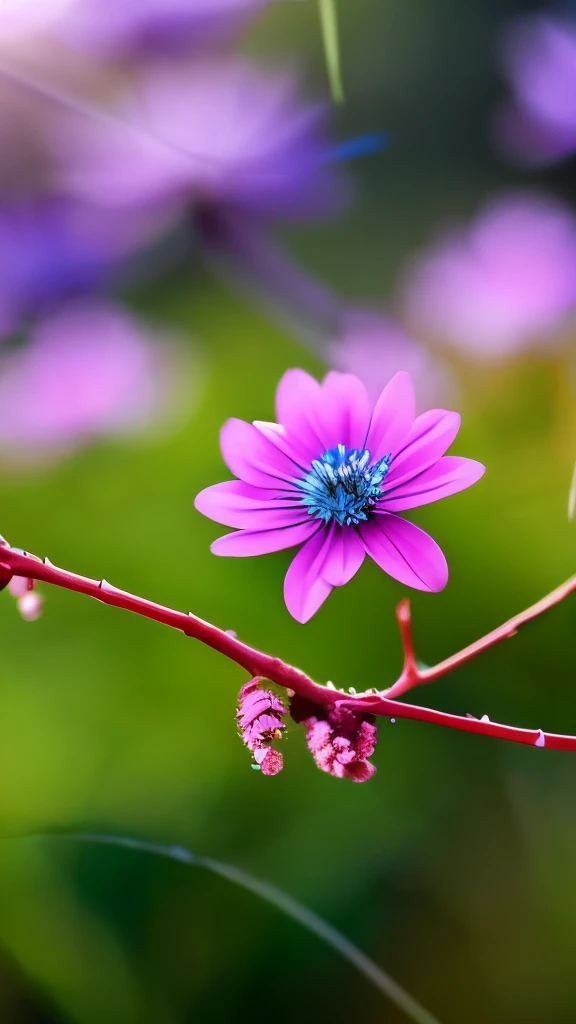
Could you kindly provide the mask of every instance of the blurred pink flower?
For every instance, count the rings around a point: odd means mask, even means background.
[[[24,346],[4,348],[0,353],[0,457],[13,461],[42,461],[56,457],[80,446],[100,435],[122,433],[140,428],[166,412],[174,381],[169,347],[160,343],[128,316],[110,305],[92,303],[73,306],[41,321],[33,330],[29,341]]]
[[[67,39],[99,54],[109,57],[124,56],[132,54],[187,51],[231,39],[249,20],[263,9],[272,0],[76,0],[67,11],[60,30]]]
[[[567,206],[550,197],[527,194],[513,194],[490,201],[470,226],[444,231],[429,250],[414,260],[401,285],[402,302],[409,324],[418,331],[473,355],[490,358],[512,354],[534,343],[552,344],[551,334],[561,329],[574,310],[576,302],[576,218]]]
[[[31,622],[35,621],[41,616],[44,603],[44,598],[36,591],[34,581],[25,577],[13,576],[8,584],[8,589],[11,594],[16,600],[18,610],[24,621]]]
[[[503,41],[502,53],[504,66],[511,83],[513,96],[498,112],[495,124],[496,137],[503,150],[512,157],[528,163],[545,164],[564,157],[576,150],[576,18],[552,13],[522,18],[512,23]]]
[[[44,30],[60,22],[62,18],[76,0],[30,0],[2,0],[0,8],[0,42],[7,38],[17,37]]]
[[[480,463],[464,458],[444,455],[459,431],[460,415],[437,408],[416,417],[414,389],[408,373],[396,373],[373,407],[363,384],[356,376],[330,372],[321,385],[301,369],[288,370],[280,382],[276,395],[277,423],[228,420],[221,431],[221,449],[228,468],[240,479],[208,487],[197,496],[195,506],[203,515],[237,530],[213,542],[213,554],[251,557],[302,545],[286,575],[284,593],[287,609],[299,622],[307,622],[325,601],[333,587],[345,585],[357,573],[367,553],[386,573],[404,584],[424,591],[439,591],[447,584],[448,570],[444,554],[430,536],[397,513],[447,497],[472,485],[485,473]]]
[[[336,209],[342,197],[341,182],[329,159],[330,148],[325,135],[325,108],[297,103],[294,78],[284,74],[265,75],[240,59],[196,61],[190,68],[172,67],[155,68],[142,75],[138,85],[126,101],[117,121],[79,122],[73,132],[68,127],[55,144],[65,164],[64,184],[76,194],[95,203],[118,208],[159,207],[178,220],[198,206],[213,210],[244,212],[264,220],[318,217]]]
[[[332,344],[332,364],[335,369],[349,373],[355,373],[365,384],[371,400],[375,401],[387,382],[400,370],[408,371],[414,381],[419,400],[423,407],[446,400],[454,391],[454,383],[447,368],[424,346],[419,344],[406,334],[397,323],[382,314],[361,310],[353,310],[342,318],[340,337]]]

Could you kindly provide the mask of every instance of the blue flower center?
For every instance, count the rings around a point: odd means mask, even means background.
[[[299,485],[303,493],[302,502],[308,509],[308,514],[314,518],[322,520],[327,524],[335,520],[340,525],[355,525],[367,520],[382,492],[382,484],[388,472],[391,461],[390,454],[371,464],[371,454],[369,450],[348,449],[340,444],[326,452],[318,459],[313,461],[311,470]]]

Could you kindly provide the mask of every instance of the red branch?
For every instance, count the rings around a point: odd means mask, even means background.
[[[432,683],[501,641],[515,636],[520,627],[538,617],[562,601],[576,590],[576,574],[532,606],[515,616],[499,627],[459,652],[430,668],[419,670],[414,655],[409,601],[405,599],[398,605],[396,612],[403,642],[405,659],[403,671],[399,679],[387,692],[388,699],[399,696],[418,685]]]
[[[401,676],[388,691],[354,696],[317,684],[304,673],[281,660],[249,647],[227,632],[193,615],[179,612],[123,591],[102,580],[93,580],[53,566],[50,562],[13,548],[4,542],[0,546],[0,581],[5,583],[15,574],[93,597],[103,603],[130,611],[179,630],[214,649],[239,665],[253,676],[261,676],[317,704],[331,704],[338,701],[352,708],[383,717],[414,719],[464,731],[491,736],[514,742],[576,752],[576,736],[549,734],[539,729],[531,730],[490,722],[486,716],[479,720],[470,716],[457,716],[426,708],[398,702],[395,697],[418,685],[431,682],[447,674],[485,650],[514,635],[521,626],[544,613],[576,590],[576,575],[537,603],[463,650],[431,668],[419,670],[414,653],[409,603],[406,599],[398,605],[397,614],[404,650],[404,666]]]

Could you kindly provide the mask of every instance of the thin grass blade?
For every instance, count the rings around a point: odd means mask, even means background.
[[[336,0],[318,0],[321,26],[328,74],[332,96],[335,102],[340,104],[344,102],[344,94],[342,78]]]
[[[207,870],[247,890],[280,910],[334,949],[416,1024],[440,1024],[437,1018],[433,1016],[380,967],[336,929],[314,912],[273,885],[255,877],[236,867],[197,855],[182,846],[170,846],[135,838],[112,835],[84,833],[50,833],[41,835],[14,836],[10,839],[36,841],[57,840],[122,848],[167,858],[182,864]]]

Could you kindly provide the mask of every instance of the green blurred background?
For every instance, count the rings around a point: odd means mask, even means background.
[[[317,772],[296,727],[284,745],[285,772],[272,780],[255,773],[235,731],[236,695],[245,678],[237,667],[180,634],[74,595],[46,589],[45,616],[32,626],[21,622],[7,593],[1,599],[0,769],[2,831],[6,836],[74,829],[147,837],[238,865],[303,901],[344,932],[447,1024],[568,1024],[576,1019],[575,758],[408,722],[381,723],[376,778],[365,786],[347,784]],[[69,568],[195,613],[337,685],[387,686],[402,664],[393,610],[404,590],[370,564],[304,627],[291,620],[282,601],[282,578],[291,553],[239,561],[211,557],[208,544],[222,531],[192,509],[197,490],[228,476],[218,450],[218,428],[227,417],[272,419],[274,386],[287,366],[323,372],[312,356],[196,266],[131,296],[134,308],[155,323],[176,327],[190,342],[190,417],[173,437],[102,443],[42,473],[3,476],[0,531],[12,542]],[[0,842],[0,1020],[15,1024],[177,1024],[231,1020],[399,1022],[407,1020],[346,963],[278,911],[218,877],[135,852],[74,846],[54,839]],[[496,187],[545,185],[567,199],[574,197],[574,165],[530,177],[501,164],[490,147],[488,125],[495,104],[505,91],[494,54],[498,32],[511,15],[534,6],[504,0],[339,0],[347,106],[335,116],[340,137],[389,130],[390,148],[352,168],[359,194],[354,210],[338,223],[291,233],[286,242],[304,263],[356,300],[387,301],[407,254],[426,242],[437,222],[469,216]],[[464,425],[454,451],[485,461],[488,471],[480,486],[413,516],[441,542],[451,566],[451,582],[441,595],[412,595],[418,653],[428,664],[452,653],[541,596],[575,570],[576,526],[566,520],[567,495],[576,451],[576,415],[565,363],[539,353],[500,367],[456,366]],[[559,732],[576,732],[574,603],[569,601],[519,636],[413,698],[446,709]],[[285,3],[269,13],[249,39],[250,48],[269,61],[297,53],[316,85],[326,88],[316,5]]]

